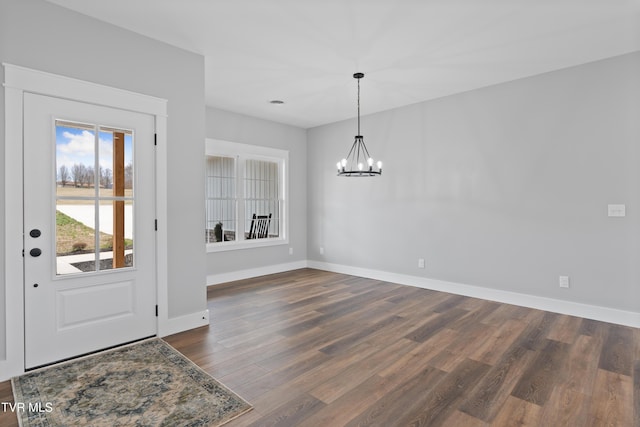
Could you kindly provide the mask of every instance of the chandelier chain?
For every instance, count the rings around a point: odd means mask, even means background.
[[[358,135],[361,135],[360,130],[360,80],[358,77],[357,82],[357,119],[358,131]]]

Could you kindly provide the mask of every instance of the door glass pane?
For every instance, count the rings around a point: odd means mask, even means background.
[[[128,201],[101,201],[100,207],[101,229],[101,246],[99,270],[107,270],[116,268],[133,267],[133,201]],[[124,220],[113,220],[119,216]],[[120,226],[120,230],[116,229]]]
[[[56,170],[57,176],[56,195],[64,197],[94,197],[94,192],[93,188],[94,178],[95,154],[95,127],[91,125],[73,123],[62,121],[56,121]]]
[[[133,135],[133,131],[56,120],[56,233],[57,275],[133,267]]]
[[[56,209],[56,271],[58,275],[95,271],[96,267],[95,234],[95,208],[93,202],[82,200],[65,200],[57,202]]]
[[[99,134],[99,168],[98,175],[100,182],[99,190],[100,196],[117,196],[131,197],[133,192],[134,175],[133,164],[133,133],[128,130],[123,130],[101,127]],[[124,192],[120,191],[114,186],[115,177],[116,173],[120,177],[119,180],[123,185]]]

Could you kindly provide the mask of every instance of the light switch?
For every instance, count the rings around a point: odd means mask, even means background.
[[[625,217],[626,213],[626,206],[623,204],[609,204],[608,207],[608,216],[611,217]]]

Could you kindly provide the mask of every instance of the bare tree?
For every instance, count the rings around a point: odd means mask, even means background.
[[[85,168],[83,164],[76,163],[72,166],[71,170],[71,174],[73,181],[75,187],[78,187],[82,185],[83,180],[84,168]]]
[[[100,168],[101,184],[102,188],[108,189],[112,188],[112,170],[109,168],[104,169]]]
[[[129,164],[125,166],[125,188],[129,189],[133,188],[133,167],[132,163],[129,163]]]
[[[65,187],[69,179],[69,172],[68,168],[64,165],[61,165],[59,169],[60,180],[63,187]]]
[[[90,167],[85,167],[84,176],[84,181],[87,187],[90,187],[94,185],[95,181],[95,175],[94,168],[89,166]]]

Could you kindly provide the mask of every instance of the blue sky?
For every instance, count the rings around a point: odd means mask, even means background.
[[[56,172],[58,172],[61,165],[65,164],[70,171],[74,163],[79,163],[93,167],[95,160],[95,132],[90,130],[61,126],[56,126]],[[108,132],[100,132],[99,136],[100,158],[99,162],[102,167],[112,169],[112,160],[113,152],[112,133]],[[133,139],[131,135],[125,135],[125,165],[132,161],[132,149]]]

